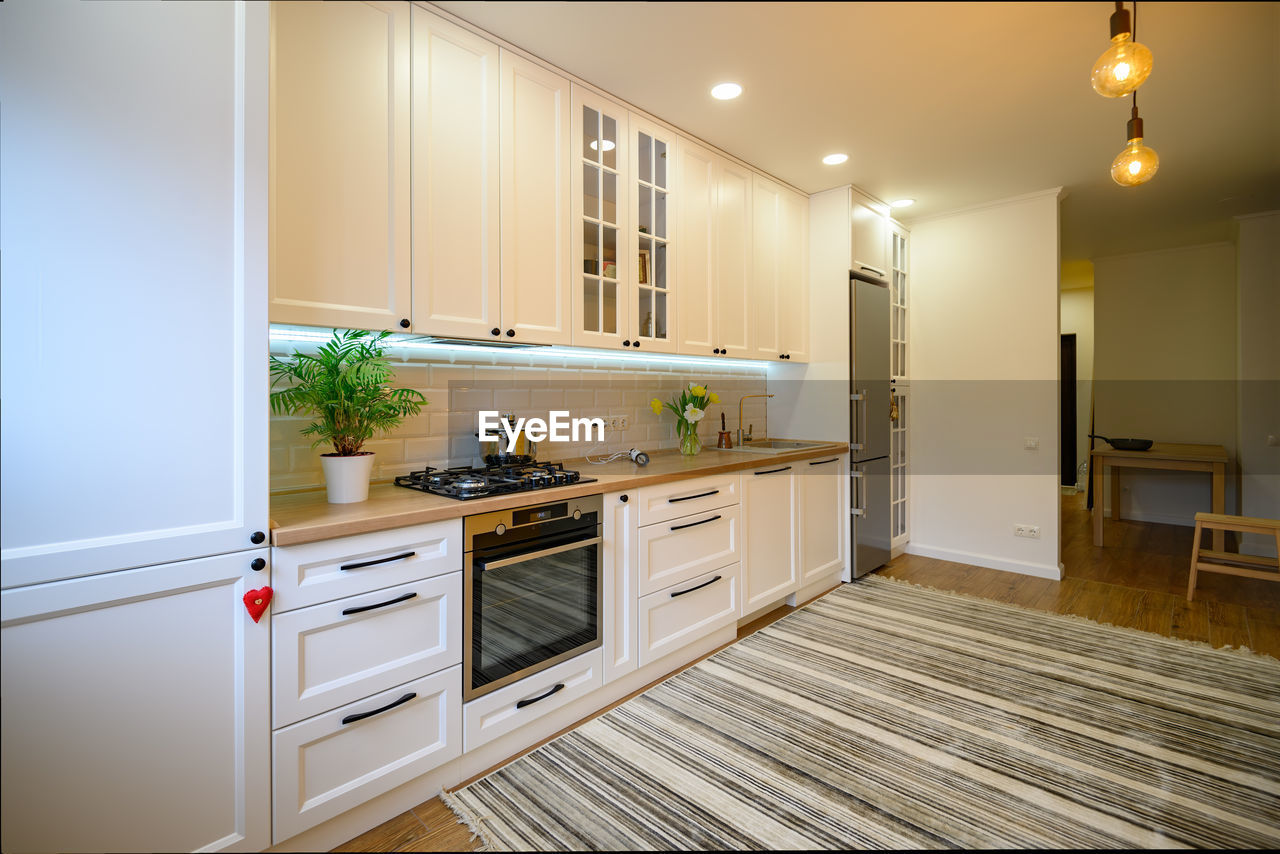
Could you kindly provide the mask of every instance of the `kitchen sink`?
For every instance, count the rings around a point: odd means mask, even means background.
[[[720,449],[726,450],[765,454],[775,454],[830,444],[826,442],[777,439],[762,439],[729,449]]]

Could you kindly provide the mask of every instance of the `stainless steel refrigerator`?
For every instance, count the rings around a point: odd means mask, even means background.
[[[891,555],[890,440],[891,374],[890,355],[890,292],[887,282],[860,278],[851,270],[850,367],[850,481],[852,548],[851,573],[855,579],[887,563]]]

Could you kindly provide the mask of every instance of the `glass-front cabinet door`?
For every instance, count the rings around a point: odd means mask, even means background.
[[[675,134],[633,113],[630,120],[632,149],[631,172],[634,191],[633,250],[628,258],[633,270],[631,347],[658,352],[675,352],[674,302],[671,292],[670,236],[672,232],[671,215],[675,211],[670,199],[670,188],[675,176]]]
[[[574,251],[575,288],[573,301],[574,345],[613,348],[631,347],[625,246],[629,229],[628,179],[622,174],[627,162],[627,109],[576,85],[573,89],[573,136],[578,159],[573,171]]]

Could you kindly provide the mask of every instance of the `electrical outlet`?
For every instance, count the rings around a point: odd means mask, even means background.
[[[1015,537],[1032,538],[1038,539],[1041,535],[1039,526],[1025,525],[1015,525],[1014,530]]]
[[[629,419],[626,415],[614,417],[617,425],[616,429],[623,431],[629,430]]]
[[[611,432],[618,431],[624,431],[628,429],[629,425],[629,418],[626,416],[605,416],[605,427]]]

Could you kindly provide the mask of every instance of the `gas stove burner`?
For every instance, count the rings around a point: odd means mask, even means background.
[[[565,469],[562,463],[536,463],[524,458],[484,467],[441,469],[430,468],[397,477],[394,482],[400,486],[462,500],[509,493],[538,490],[577,483],[591,483],[595,479],[583,478],[578,472]]]

